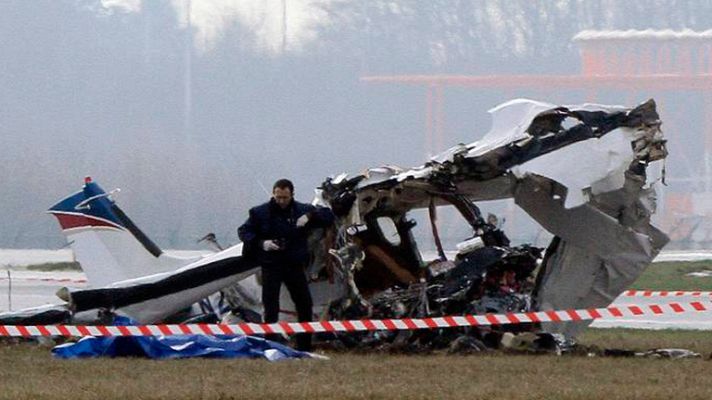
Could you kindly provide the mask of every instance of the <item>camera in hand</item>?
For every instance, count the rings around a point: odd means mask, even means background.
[[[285,250],[287,246],[287,239],[285,238],[279,238],[274,240],[275,244],[279,247],[279,250]]]

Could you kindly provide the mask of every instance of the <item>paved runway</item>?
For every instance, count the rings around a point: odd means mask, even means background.
[[[712,311],[695,312],[678,314],[666,314],[656,317],[648,316],[644,316],[625,319],[621,318],[600,319],[595,321],[592,325],[593,327],[604,328],[622,327],[644,329],[682,329],[705,330],[712,330]],[[680,297],[629,297],[621,296],[613,303],[616,305],[641,305],[664,304],[672,302],[686,303],[697,301],[705,302],[712,305],[712,298],[708,297],[678,296]]]
[[[86,283],[78,282],[85,279],[84,273],[78,272],[54,272],[10,271],[10,280],[6,271],[0,270],[0,313],[11,309],[16,310],[48,304],[59,304],[63,303],[55,294],[58,289],[64,286],[69,287],[87,287]]]

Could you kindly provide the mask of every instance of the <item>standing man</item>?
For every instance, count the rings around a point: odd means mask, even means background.
[[[307,244],[308,229],[330,226],[335,218],[330,209],[294,201],[294,187],[291,181],[281,178],[273,186],[272,198],[268,202],[250,209],[248,219],[238,230],[239,237],[243,243],[243,255],[254,258],[261,266],[262,276],[262,300],[264,308],[264,323],[273,323],[278,321],[280,289],[283,282],[286,286],[295,305],[299,322],[310,322],[312,318],[312,301],[305,272],[309,259],[309,250]],[[311,334],[297,334],[297,350],[311,351]]]

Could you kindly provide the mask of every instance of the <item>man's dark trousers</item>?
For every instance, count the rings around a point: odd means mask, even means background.
[[[273,323],[278,321],[279,313],[279,301],[281,284],[284,283],[288,290],[296,309],[299,322],[312,322],[312,308],[313,304],[307,282],[304,268],[300,265],[291,264],[273,264],[271,265],[265,265],[261,268],[262,274],[262,300],[264,308],[264,315],[265,323]],[[296,334],[297,350],[311,351],[311,334],[305,333]]]

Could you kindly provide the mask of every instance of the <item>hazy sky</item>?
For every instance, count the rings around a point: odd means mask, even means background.
[[[171,0],[170,4],[176,14],[177,26],[184,29],[190,24],[194,32],[193,41],[196,49],[201,52],[208,52],[215,49],[216,44],[222,39],[230,26],[238,24],[247,28],[254,34],[254,47],[269,54],[281,54],[285,49],[285,41],[287,50],[298,51],[306,44],[317,39],[317,29],[330,23],[328,14],[320,7],[342,0]],[[141,0],[103,0],[98,4],[90,4],[89,9],[101,15],[130,14],[141,14],[145,2]]]
[[[611,0],[531,2],[527,1],[369,0],[7,0],[0,3],[0,185],[0,247],[60,247],[64,242],[54,221],[43,212],[56,201],[80,188],[84,175],[92,175],[105,189],[122,188],[116,200],[161,247],[192,247],[196,238],[212,230],[225,242],[236,242],[235,228],[244,220],[248,208],[268,198],[263,189],[280,177],[294,178],[299,199],[307,201],[326,176],[386,164],[408,167],[422,164],[430,154],[460,142],[473,142],[489,129],[488,108],[514,97],[531,97],[555,103],[577,104],[588,100],[586,91],[534,91],[445,89],[445,136],[439,148],[427,148],[425,133],[425,88],[412,86],[366,84],[359,79],[367,75],[416,73],[499,74],[579,74],[578,46],[570,39],[582,29],[710,29],[711,2],[649,1],[618,2]],[[702,154],[699,109],[700,96],[687,93],[601,92],[597,101],[633,105],[653,96],[659,99],[671,142],[670,175],[690,175],[699,171]]]

